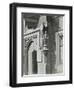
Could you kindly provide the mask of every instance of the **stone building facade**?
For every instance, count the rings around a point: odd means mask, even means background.
[[[65,16],[61,16],[57,15],[58,16],[52,15],[54,16],[50,15],[49,16],[47,15],[28,15],[22,14],[22,33],[23,31],[22,36],[22,75],[26,75],[39,74],[52,74],[59,73],[63,72],[63,57],[62,59],[63,55],[63,17]]]

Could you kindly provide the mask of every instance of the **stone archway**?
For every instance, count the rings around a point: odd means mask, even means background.
[[[38,54],[37,56],[38,52],[37,53],[38,49],[38,45],[37,40],[37,35],[33,35],[33,36],[26,37],[25,40],[25,45],[24,54],[25,52],[24,59],[23,69],[24,67],[23,71],[25,75],[37,74],[37,67],[38,69],[37,64],[37,60]]]
[[[37,74],[37,51],[35,47],[36,46],[34,41],[32,41],[30,42],[29,43],[27,48],[27,52],[28,56],[27,54],[28,58],[27,56],[28,64],[27,62],[28,66],[27,64],[28,68],[28,75],[35,74]]]

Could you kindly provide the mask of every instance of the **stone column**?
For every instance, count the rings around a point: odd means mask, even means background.
[[[48,56],[48,36],[47,31],[45,31],[43,37],[43,58],[44,70],[44,74],[46,74],[46,68]]]
[[[23,17],[23,33],[26,31],[25,26],[25,19]]]
[[[25,65],[24,69],[25,71],[25,75],[28,75],[28,51],[26,47],[25,49]]]

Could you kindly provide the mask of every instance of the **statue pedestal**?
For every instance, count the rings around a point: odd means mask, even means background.
[[[46,74],[46,63],[38,63],[38,74]]]

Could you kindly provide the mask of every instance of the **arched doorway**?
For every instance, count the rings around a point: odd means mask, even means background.
[[[35,47],[35,43],[33,42],[31,42],[28,48],[28,75],[35,74],[37,74],[37,52],[34,47]]]

